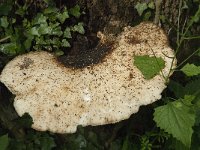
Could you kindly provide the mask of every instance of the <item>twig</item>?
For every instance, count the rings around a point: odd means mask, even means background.
[[[7,36],[7,37],[0,39],[0,43],[5,41],[11,37],[12,36]]]
[[[200,37],[200,36],[196,36],[192,37],[183,37],[183,38],[188,40],[195,39],[199,39]]]
[[[156,11],[155,14],[154,23],[158,25],[159,24],[160,16],[160,8],[162,1],[163,0],[155,0]]]
[[[189,56],[179,64],[176,68],[176,69],[183,65],[186,61],[190,59],[193,55],[199,51],[200,51],[200,48],[195,51]]]

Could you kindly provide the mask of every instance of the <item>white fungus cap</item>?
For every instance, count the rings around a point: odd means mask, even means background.
[[[47,52],[32,52],[17,57],[8,63],[2,72],[0,77],[0,81],[5,84],[12,93],[16,95],[14,102],[14,106],[18,114],[21,116],[25,113],[29,113],[33,120],[32,128],[41,131],[49,131],[57,133],[75,133],[78,125],[86,126],[91,125],[93,126],[119,122],[120,121],[129,118],[131,114],[136,113],[141,105],[147,105],[161,98],[161,92],[166,88],[164,77],[160,74],[149,80],[144,79],[143,75],[133,63],[134,59],[134,55],[146,55],[160,57],[165,61],[165,67],[162,71],[165,76],[168,75],[174,54],[172,49],[169,47],[167,38],[162,29],[151,23],[142,23],[135,27],[126,27],[119,37],[118,37],[112,52],[107,55],[101,63],[80,69],[67,68],[60,64],[53,55]]]

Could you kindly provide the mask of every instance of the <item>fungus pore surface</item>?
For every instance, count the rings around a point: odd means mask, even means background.
[[[78,125],[86,126],[90,125],[94,126],[115,123],[125,119],[129,118],[131,114],[136,113],[141,105],[147,105],[161,98],[161,93],[166,86],[165,81],[161,73],[149,80],[146,80],[138,69],[133,63],[135,55],[146,55],[160,57],[165,61],[165,66],[162,71],[164,76],[168,75],[174,54],[172,49],[168,46],[168,40],[162,29],[151,23],[142,23],[134,27],[126,27],[122,33],[116,38],[111,52],[106,55],[100,63],[87,66],[87,67],[74,69],[70,67],[66,67],[59,62],[54,55],[44,51],[32,52],[16,57],[6,65],[0,76],[0,81],[5,84],[12,93],[16,95],[14,102],[14,106],[18,114],[21,116],[25,113],[29,113],[33,120],[32,128],[41,131],[49,131],[57,133],[75,133]],[[172,65],[175,67],[175,63]]]

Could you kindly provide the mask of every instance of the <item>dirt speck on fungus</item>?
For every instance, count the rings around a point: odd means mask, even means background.
[[[29,66],[35,62],[31,59],[27,57],[23,57],[25,58],[23,59],[22,64],[19,65],[19,66],[21,70],[26,69],[28,69]]]

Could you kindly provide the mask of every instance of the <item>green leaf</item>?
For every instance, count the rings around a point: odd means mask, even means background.
[[[185,94],[186,95],[193,95],[197,96],[197,95],[200,91],[200,79],[195,79],[197,80],[193,80],[186,84],[186,86],[184,87],[180,84],[172,80],[170,82],[168,86],[169,89],[173,92],[174,92],[175,96],[178,98],[183,98]]]
[[[184,87],[180,84],[172,80],[170,80],[168,87],[170,90],[170,91],[174,92],[174,93],[177,98],[181,98],[185,95],[185,91]]]
[[[64,52],[60,50],[56,50],[55,53],[56,56],[59,56],[64,55]]]
[[[182,6],[183,4],[182,9],[188,9],[189,8],[187,2],[185,1],[183,1],[183,2]]]
[[[155,9],[155,6],[153,1],[152,0],[149,4],[148,2],[148,8]]]
[[[140,16],[142,15],[144,11],[148,8],[147,3],[140,3],[138,2],[135,7],[135,8]]]
[[[53,28],[51,33],[52,35],[56,35],[60,37],[63,33],[61,29],[61,26],[57,26],[59,27]]]
[[[85,32],[84,28],[83,27],[83,23],[78,23],[78,25],[75,25],[72,30],[81,34],[84,34]]]
[[[26,146],[22,140],[12,139],[10,139],[8,148],[6,149],[11,150],[27,150],[26,147]]]
[[[39,31],[38,33],[38,28],[37,27],[33,27],[27,32],[30,34],[34,36],[34,35],[39,36],[40,36]]]
[[[186,86],[184,88],[184,93],[188,95],[195,95],[199,93],[200,89],[200,79],[195,79],[197,80],[194,80],[186,84]]]
[[[67,9],[65,8],[63,12],[64,13],[58,13],[57,16],[58,20],[63,24],[66,19],[70,17],[69,16]]]
[[[55,5],[56,5],[54,0],[43,0],[47,5],[51,7],[55,7]]]
[[[53,138],[49,136],[44,136],[46,137],[42,137],[40,138],[41,150],[50,150],[56,146],[56,145]]]
[[[45,41],[43,36],[40,37],[36,37],[35,40],[36,41],[36,45],[43,45],[50,44],[50,42],[48,43],[46,39]]]
[[[50,34],[52,32],[52,28],[49,26],[47,25],[49,24],[41,24],[39,28],[38,29],[39,36],[40,35]]]
[[[7,133],[6,135],[0,136],[0,150],[6,150],[8,146],[9,142],[9,139]]]
[[[46,40],[47,43],[50,44],[54,45],[56,47],[60,47],[61,43],[60,39],[56,37],[55,37],[52,39]]]
[[[151,11],[148,11],[144,14],[143,19],[144,21],[148,21],[150,18],[152,14],[151,15]]]
[[[98,143],[99,140],[97,134],[95,133],[90,131],[88,134],[88,136],[87,140],[92,144],[96,146],[98,146],[99,149],[100,147]]]
[[[15,12],[15,14],[17,14],[21,16],[21,17],[25,17],[24,16],[26,12],[26,11],[23,7],[19,7]]]
[[[192,104],[191,103],[194,98],[194,96],[185,96],[184,99],[180,99],[173,102],[170,102],[166,104],[168,105],[161,106],[156,108],[154,114],[154,121],[156,122],[157,126],[163,129],[174,137],[178,140],[182,142],[183,144],[189,148],[191,145],[191,140],[193,132],[192,126],[193,128],[195,121],[195,113],[191,108]]]
[[[66,38],[72,38],[71,33],[71,31],[69,27],[67,27],[64,32],[64,33],[63,37]]]
[[[191,150],[187,147],[181,142],[175,138],[171,137],[171,141],[172,141],[171,145],[172,145],[174,150]],[[192,145],[191,144],[191,146],[192,146]]]
[[[1,44],[0,47],[0,51],[6,54],[11,55],[11,56],[16,54],[16,51],[17,47],[16,43],[12,42],[14,43],[9,43]]]
[[[69,13],[74,16],[74,17],[79,18],[81,14],[80,12],[80,8],[79,5],[76,5],[76,6],[70,9],[69,8]]]
[[[124,140],[123,142],[122,149],[123,150],[128,150],[129,144],[128,135]]]
[[[163,59],[159,57],[159,58],[152,56],[154,57],[147,56],[149,55],[146,55],[142,56],[134,56],[134,64],[142,73],[145,79],[150,79],[157,75],[165,66],[165,63]]]
[[[122,144],[120,140],[118,139],[114,141],[110,144],[110,146],[109,150],[121,150],[122,148]]]
[[[188,63],[180,70],[183,71],[187,76],[191,77],[189,76],[194,76],[200,74],[200,66],[197,66],[193,64],[188,64]]]
[[[15,126],[16,129],[22,128],[26,127],[24,128],[30,128],[33,123],[33,119],[31,117],[28,113],[25,113],[22,117],[16,118],[18,119],[13,120],[13,123],[17,124]]]
[[[69,150],[79,150],[86,149],[88,143],[87,142],[87,141],[83,135],[79,134],[78,135],[74,136],[76,135],[70,137],[69,140],[69,144],[67,146]]]
[[[8,15],[12,8],[12,4],[1,4],[0,7],[1,12],[0,10],[0,16],[7,15]]]
[[[34,38],[33,36],[29,35],[27,39],[25,40],[24,45],[25,49],[28,50],[29,50],[32,44],[32,42]]]
[[[6,28],[10,25],[9,24],[8,20],[6,16],[4,16],[0,18],[0,26]]]
[[[33,19],[33,25],[47,24],[47,17],[40,13],[36,14],[38,15]]]
[[[45,9],[43,13],[46,14],[57,13],[58,11],[59,10],[55,7],[49,7]]]
[[[62,42],[62,46],[65,47],[70,47],[71,46],[69,42],[65,39],[63,39]]]
[[[60,24],[59,22],[53,23],[49,22],[49,25],[52,29],[57,27],[61,25]]]

